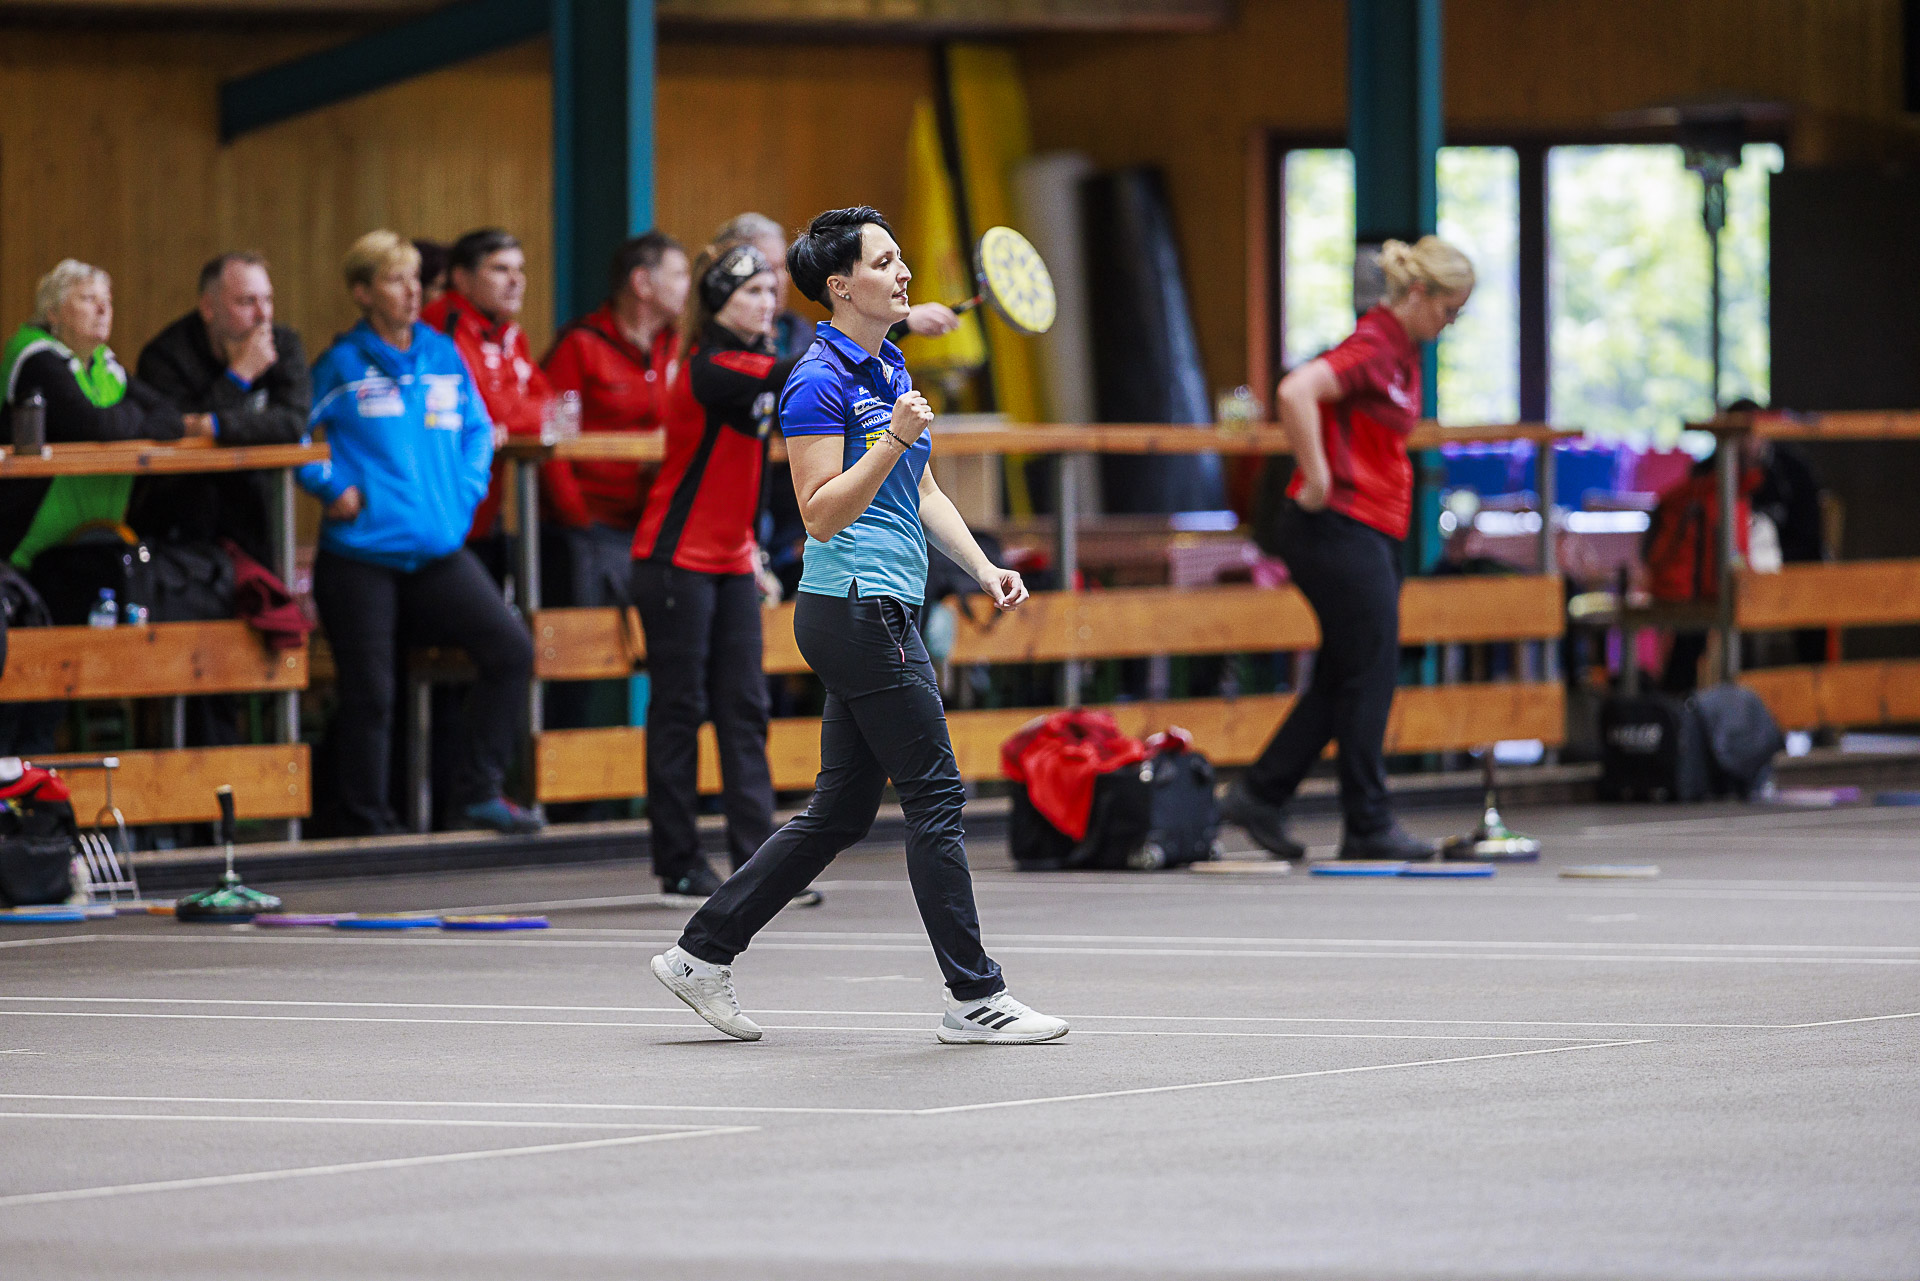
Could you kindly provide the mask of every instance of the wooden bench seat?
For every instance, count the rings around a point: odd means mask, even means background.
[[[1388,754],[1470,749],[1501,739],[1538,739],[1555,746],[1565,741],[1565,711],[1562,691],[1556,682],[1532,682],[1402,688],[1396,694],[1385,743]],[[536,789],[542,803],[644,795],[646,733],[643,729],[609,728],[553,731],[540,735],[536,744]],[[1265,695],[1231,699],[1204,699],[1120,704],[1106,707],[1126,733],[1142,736],[1176,724],[1191,730],[1202,749],[1219,765],[1250,763],[1292,706],[1292,695]],[[971,779],[1001,778],[999,746],[1023,724],[1051,708],[951,712],[949,726],[962,776]],[[768,754],[776,789],[802,792],[812,787],[817,770],[820,724],[817,718],[781,718],[770,724]],[[701,729],[699,786],[708,793],[720,790],[717,756],[710,726]]]
[[[1028,663],[1177,654],[1253,653],[1316,648],[1320,640],[1313,613],[1296,587],[1219,586],[1187,589],[1138,588],[1074,593],[1038,593],[1016,611],[1002,615],[976,598],[959,626],[951,661],[961,665]],[[1402,641],[1408,644],[1557,639],[1565,629],[1561,580],[1547,576],[1428,577],[1408,581],[1402,589]],[[536,675],[543,680],[616,679],[628,675],[644,657],[644,637],[613,609],[541,610],[535,617]],[[793,639],[790,601],[765,614],[765,670],[776,674],[808,671]]]
[[[1757,631],[1808,628],[1881,626],[1920,622],[1920,558],[1789,565],[1770,573],[1744,572],[1738,578],[1736,623],[1740,629]]]
[[[238,817],[243,820],[303,818],[310,812],[311,774],[308,748],[303,744],[268,744],[244,746],[113,752],[121,764],[113,776],[113,799],[130,825],[215,821],[220,814],[214,789],[223,784],[233,786]],[[61,772],[71,791],[75,814],[83,826],[89,825],[106,800],[106,774],[96,768]],[[35,762],[59,768],[60,756],[37,758]]]
[[[250,626],[239,620],[93,629],[85,627],[22,628],[11,631],[6,672],[0,679],[0,702],[153,697],[240,692],[279,692],[305,689],[309,675],[306,647],[272,652]]]
[[[1782,726],[1788,729],[1855,728],[1920,723],[1920,659],[1862,660],[1761,669],[1740,674],[1739,683],[1759,694]]]

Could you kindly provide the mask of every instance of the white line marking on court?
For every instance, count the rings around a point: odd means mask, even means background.
[[[726,1126],[663,1134],[634,1135],[502,1149],[386,1159],[202,1177],[0,1196],[0,1209],[157,1192],[189,1190],[279,1181],[301,1178],[451,1164],[629,1146],[648,1143],[757,1132],[758,1126]]]
[[[566,1111],[703,1112],[821,1115],[894,1116],[911,1114],[912,1109],[885,1108],[671,1104],[521,1102],[445,1100],[394,1100],[230,1097],[208,1096],[147,1096],[31,1094],[0,1094],[0,1100],[14,1101],[282,1106],[506,1109],[517,1111],[558,1110]]]
[[[69,934],[65,935],[0,941],[0,949],[24,948],[94,941],[108,936],[93,934]]]
[[[1273,1075],[1089,1093],[949,1106],[917,1110],[914,1115],[934,1116],[1043,1105],[1162,1094],[1332,1076],[1349,1075],[1592,1050],[1654,1044],[1652,1040],[1622,1040],[1590,1044],[1398,1063],[1327,1069]]]
[[[1224,949],[1156,947],[1051,947],[994,944],[994,952],[1005,955],[1137,956],[1209,958],[1439,960],[1463,962],[1522,961],[1534,964],[1551,961],[1677,964],[1920,966],[1920,956],[1750,956],[1662,954],[1620,955],[1595,952],[1556,954],[1551,952],[1395,951],[1372,952],[1298,949]],[[545,937],[520,941],[439,938],[285,937],[240,933],[187,936],[117,935],[114,941],[135,943],[214,944],[249,944],[261,946],[513,947],[559,949],[651,949],[659,943],[630,937],[602,938]],[[871,952],[924,952],[927,943],[794,942],[762,936],[755,939],[755,947],[764,951]],[[540,935],[566,934],[570,931],[540,931]]]
[[[138,1122],[142,1121],[280,1124],[306,1124],[494,1128],[622,1130],[684,1130],[698,1127],[657,1123],[493,1120],[489,1119],[273,1116],[245,1115],[0,1111],[0,1119],[31,1120]]]
[[[1912,823],[1913,815],[1902,813],[1900,808],[1859,807],[1842,810],[1825,809],[1747,814],[1725,814],[1648,822],[1592,825],[1581,828],[1576,834],[1582,837],[1630,837],[1636,839],[1656,835],[1683,836],[1696,833],[1716,834],[1727,831],[1759,830],[1764,832],[1825,826],[1840,827],[1867,825]]]
[[[1689,1030],[1794,1030],[1850,1024],[1920,1018],[1920,1011],[1792,1023],[1654,1022],[1623,1020],[1521,1020],[1297,1016],[1065,1013],[1060,1016],[1074,1021],[1293,1024],[1341,1024],[1395,1026],[1461,1026],[1615,1028]],[[278,999],[5,995],[0,1002],[91,1004],[173,1005],[261,1008],[437,1010],[523,1013],[682,1014],[683,1006],[637,1007],[593,1005],[286,1000]],[[813,1008],[768,1008],[755,1012],[772,1016],[929,1019],[927,1010],[844,1010]],[[627,1026],[616,1022],[587,1021],[581,1026]]]
[[[339,1024],[394,1024],[410,1026],[557,1027],[584,1028],[694,1030],[701,1025],[683,1020],[668,1022],[589,1020],[441,1018],[253,1014],[96,1011],[0,1010],[0,1016],[82,1019],[237,1021]],[[1563,1041],[1586,1038],[1459,1034],[1108,1030],[1085,1030],[1085,1036],[1142,1037],[1246,1037],[1280,1039],[1356,1039],[1474,1041]],[[929,1028],[835,1024],[805,1024],[787,1025],[766,1023],[761,1025],[770,1031],[865,1033],[926,1037]]]

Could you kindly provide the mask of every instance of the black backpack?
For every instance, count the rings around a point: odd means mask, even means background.
[[[16,757],[0,758],[0,903],[9,906],[57,904],[63,902],[73,893],[72,864],[79,851],[77,824],[63,784],[47,771],[26,766]]]
[[[1745,799],[1762,789],[1770,776],[1772,759],[1784,746],[1784,736],[1762,700],[1750,689],[1723,683],[1684,699],[1667,694],[1619,695],[1608,698],[1601,709],[1602,766],[1601,797],[1605,800],[1658,800],[1687,802],[1730,794]]]
[[[1214,795],[1214,770],[1205,755],[1169,744],[1147,759],[1122,766],[1096,777],[1087,835],[1078,843],[1052,825],[1032,804],[1023,785],[1013,785],[1008,843],[1017,866],[1023,870],[1153,870],[1178,867],[1214,858],[1220,819]]]

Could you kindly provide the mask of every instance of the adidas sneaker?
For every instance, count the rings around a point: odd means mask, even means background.
[[[651,968],[657,979],[710,1025],[735,1039],[754,1041],[762,1037],[762,1029],[742,1013],[733,987],[731,967],[713,964],[692,956],[676,945],[652,959]]]
[[[1034,1011],[1003,990],[987,998],[956,1000],[949,991],[946,1000],[946,1013],[937,1031],[938,1040],[948,1044],[1030,1044],[1054,1040],[1067,1034],[1069,1027],[1066,1021]]]

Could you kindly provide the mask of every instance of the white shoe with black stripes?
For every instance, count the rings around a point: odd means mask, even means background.
[[[946,999],[946,1013],[936,1035],[940,1041],[949,1044],[1032,1044],[1058,1039],[1068,1033],[1067,1021],[1033,1011],[1003,990],[989,997],[959,1001],[948,992]]]

